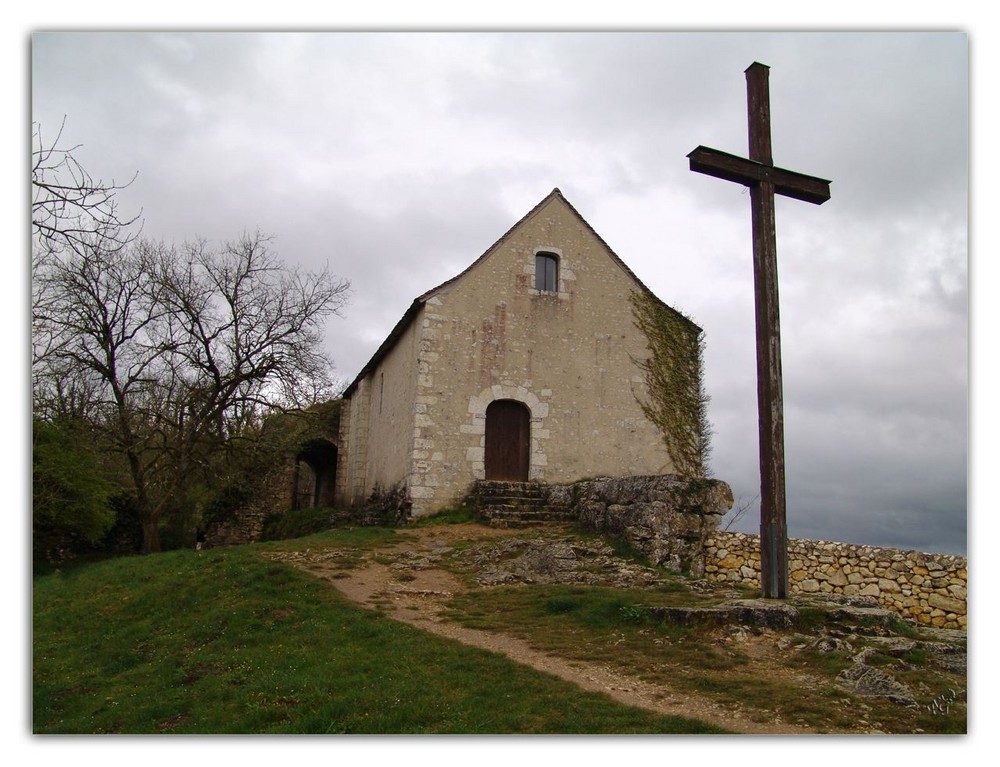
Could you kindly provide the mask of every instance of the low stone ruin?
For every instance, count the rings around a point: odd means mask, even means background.
[[[718,529],[720,521],[733,504],[732,491],[726,483],[718,480],[695,479],[673,475],[604,477],[560,485],[545,485],[540,483],[478,482],[469,499],[483,518],[502,526],[515,526],[558,518],[574,520],[584,529],[603,534],[622,537],[653,564],[673,572],[690,574],[700,578],[704,573],[704,540]]]

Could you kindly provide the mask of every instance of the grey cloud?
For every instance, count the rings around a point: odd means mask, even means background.
[[[81,158],[93,173],[123,179],[141,173],[120,199],[128,209],[143,209],[148,236],[169,240],[230,238],[257,227],[275,236],[274,247],[288,262],[315,269],[324,264],[353,282],[356,294],[344,318],[329,322],[327,341],[342,378],[352,379],[414,297],[462,270],[556,185],[635,272],[664,300],[686,312],[706,330],[709,415],[716,428],[713,469],[747,500],[757,494],[756,409],[749,201],[742,187],[688,172],[686,154],[700,143],[742,155],[747,144],[744,70],[754,59],[770,65],[775,162],[784,167],[833,179],[833,198],[821,208],[779,199],[777,213],[789,476],[789,529],[814,537],[922,547],[965,545],[968,336],[968,39],[956,33],[643,32],[635,33],[43,33],[32,38],[32,114],[50,130],[67,114],[67,141],[84,144]]]

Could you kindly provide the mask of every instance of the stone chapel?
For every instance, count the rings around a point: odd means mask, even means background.
[[[586,478],[686,473],[664,438],[664,425],[651,418],[649,364],[655,342],[636,319],[637,295],[675,319],[692,340],[702,337],[699,327],[658,300],[556,188],[461,273],[416,298],[345,392],[340,427],[335,499],[339,507],[361,507],[383,494],[402,494],[413,517],[429,515],[460,502],[478,480],[493,479],[563,484]],[[694,370],[700,388],[701,357],[691,353],[682,364]]]

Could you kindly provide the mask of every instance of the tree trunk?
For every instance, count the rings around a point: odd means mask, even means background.
[[[143,535],[142,554],[157,553],[161,551],[158,526],[158,522],[143,521]]]

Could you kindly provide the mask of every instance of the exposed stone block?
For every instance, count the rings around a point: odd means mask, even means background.
[[[881,592],[898,593],[901,591],[899,584],[895,581],[884,578],[880,578],[878,582],[878,587]]]
[[[963,585],[954,584],[947,587],[947,589],[951,594],[955,598],[963,601],[967,599],[967,590]]]
[[[848,585],[848,579],[845,573],[841,570],[836,570],[829,578],[829,583],[833,586],[841,587]]]
[[[964,601],[957,599],[943,596],[935,593],[930,595],[927,600],[929,605],[934,608],[942,610],[946,612],[959,613],[964,614],[966,611],[966,605]]]
[[[732,505],[732,492],[728,485],[716,480],[698,480],[672,475],[602,477],[566,485],[540,486],[553,505],[572,510],[582,526],[600,532],[624,535],[634,547],[659,565],[674,571],[688,571],[697,576],[705,573],[705,539],[716,531],[721,518]],[[725,555],[712,561],[714,567],[743,565],[745,560],[728,561]]]

